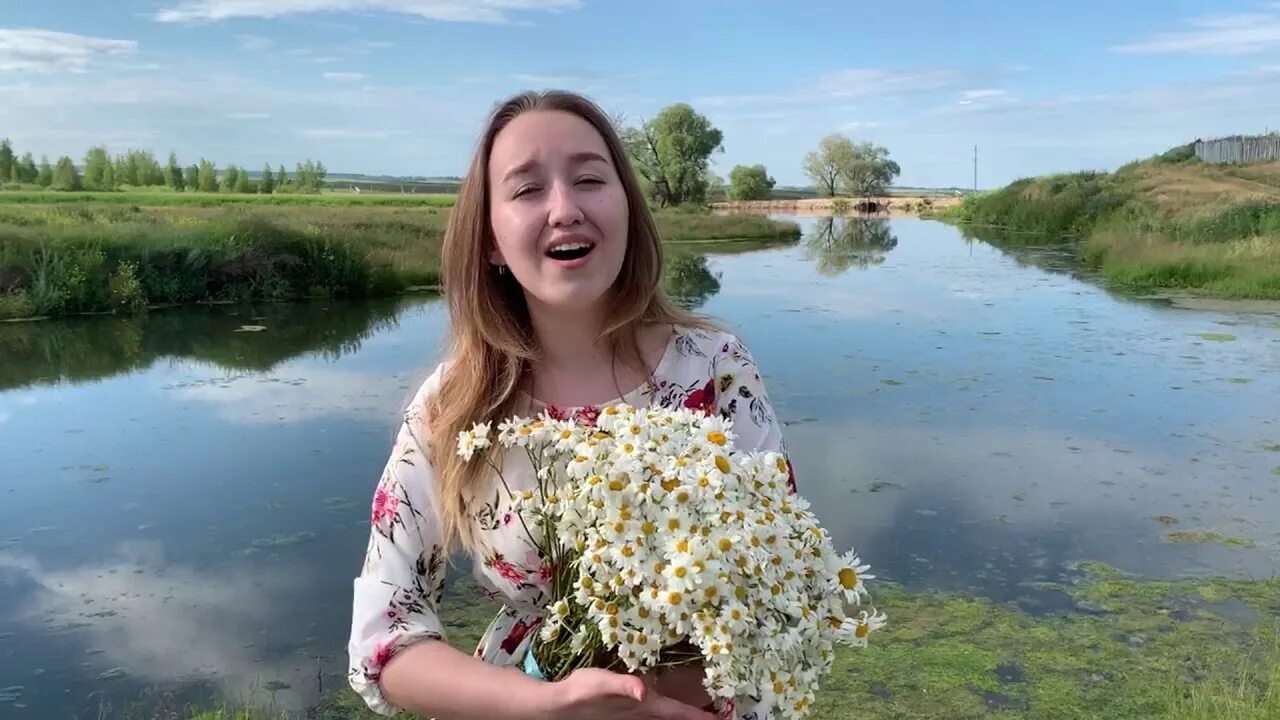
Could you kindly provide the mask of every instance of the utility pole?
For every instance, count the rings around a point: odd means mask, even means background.
[[[975,143],[974,150],[974,157],[973,164],[974,162],[973,177],[973,189],[976,194],[978,187],[978,147]]]

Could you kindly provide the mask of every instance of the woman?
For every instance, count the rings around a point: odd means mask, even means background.
[[[520,671],[545,603],[547,569],[516,521],[496,478],[481,462],[463,463],[454,451],[454,438],[474,423],[542,413],[593,420],[602,407],[615,403],[692,407],[732,418],[741,449],[783,451],[781,433],[750,355],[735,337],[672,304],[661,291],[662,247],[636,176],[608,119],[593,103],[571,93],[519,94],[499,107],[490,119],[452,212],[443,247],[443,273],[451,320],[452,348],[412,400],[374,496],[369,544],[362,573],[354,582],[353,621],[349,645],[351,684],[373,710],[389,715],[399,709],[450,720],[644,718],[687,720],[712,717],[697,667],[648,678],[588,668],[553,684]],[[472,656],[448,646],[439,617],[447,555],[456,546],[474,557],[476,578],[505,605]],[[515,452],[501,459],[511,489],[534,488],[532,473]],[[745,697],[723,714],[763,718]]]

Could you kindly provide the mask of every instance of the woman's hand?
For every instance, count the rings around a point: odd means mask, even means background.
[[[665,684],[674,689],[680,689],[686,680],[679,676],[680,684],[664,683],[656,678],[617,673],[597,668],[578,669],[562,680],[552,683],[547,683],[536,714],[541,718],[560,720],[716,720],[716,716],[691,705],[663,694],[659,686]]]

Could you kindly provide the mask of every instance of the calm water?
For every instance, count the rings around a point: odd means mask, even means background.
[[[1280,402],[1280,314],[1190,311],[1117,296],[1071,274],[1061,256],[1031,249],[1012,256],[935,223],[905,219],[873,224],[802,219],[807,239],[792,246],[707,258],[720,283],[692,281],[704,309],[730,323],[752,347],[783,420],[803,490],[842,545],[857,545],[881,576],[914,588],[970,591],[1039,611],[1053,606],[1033,583],[1062,577],[1076,560],[1097,559],[1145,576],[1270,575],[1280,570]],[[96,717],[100,701],[120,707],[154,688],[186,697],[243,697],[272,682],[282,703],[297,708],[343,680],[350,585],[365,546],[369,497],[387,452],[399,408],[438,355],[445,317],[438,301],[414,299],[380,303],[270,306],[244,311],[169,310],[139,321],[98,318],[70,322],[0,326],[0,715],[6,718]],[[1212,530],[1254,541],[1255,548],[1170,544],[1163,537],[1169,530]]]

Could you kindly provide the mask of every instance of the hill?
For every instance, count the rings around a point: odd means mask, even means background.
[[[1084,172],[1018,180],[1002,189],[971,196],[944,217],[978,227],[997,228],[973,231],[979,236],[1000,243],[1079,242],[1081,258],[1101,271],[1111,284],[1142,290],[1180,288],[1220,297],[1280,299],[1280,161],[1242,165],[1212,165],[1199,162],[1186,148],[1176,148],[1163,155],[1129,164],[1112,173]]]

